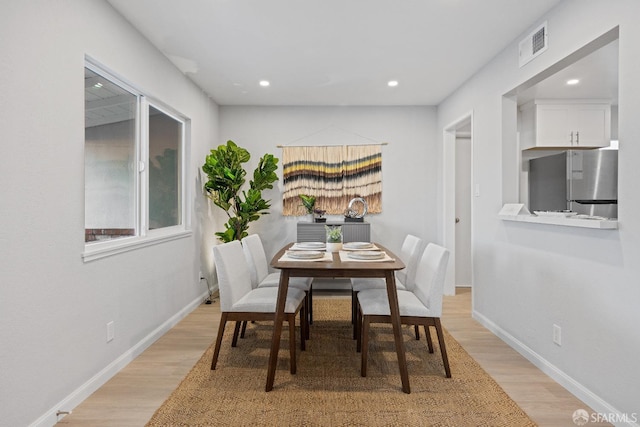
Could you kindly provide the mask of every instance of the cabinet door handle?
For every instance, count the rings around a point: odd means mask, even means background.
[[[573,130],[570,134],[570,143],[573,144]]]
[[[579,131],[576,131],[576,144],[579,145]]]

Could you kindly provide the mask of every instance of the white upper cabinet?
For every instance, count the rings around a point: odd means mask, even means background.
[[[578,100],[536,100],[521,106],[521,149],[584,149],[604,147],[609,146],[611,134],[611,108],[609,103],[604,101]]]

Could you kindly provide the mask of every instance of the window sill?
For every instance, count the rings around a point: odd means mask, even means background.
[[[85,245],[85,250],[82,254],[83,262],[89,262],[114,255],[136,250],[170,241],[190,237],[193,231],[187,230],[175,231],[158,234],[143,236],[139,236],[114,240],[105,242],[95,243]]]
[[[610,230],[618,228],[618,221],[614,219],[608,219],[604,220],[598,219],[590,219],[566,217],[541,217],[533,215],[498,215],[498,218],[502,220],[540,224],[566,226],[573,227],[599,229],[608,229]]]

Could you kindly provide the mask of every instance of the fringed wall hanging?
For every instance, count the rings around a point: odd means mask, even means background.
[[[382,157],[380,144],[374,145],[324,146],[285,146],[282,153],[284,190],[283,197],[283,215],[304,215],[306,211],[301,202],[300,195],[304,194],[316,197],[316,208],[325,210],[327,214],[343,214],[352,198],[363,197],[368,205],[368,213],[380,213],[382,209],[382,178],[381,167]]]

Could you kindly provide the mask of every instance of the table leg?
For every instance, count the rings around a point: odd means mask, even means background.
[[[404,343],[401,328],[401,324],[395,278],[394,271],[387,271],[385,275],[387,291],[390,308],[390,315],[393,328],[394,337],[402,385],[403,392],[410,393],[410,389],[407,365],[406,360]]]
[[[274,323],[273,334],[270,353],[266,385],[265,391],[268,392],[272,390],[274,381],[281,336],[282,329],[284,318],[284,312],[288,289],[289,279],[290,272],[284,268],[281,272],[275,313],[274,318]]]

